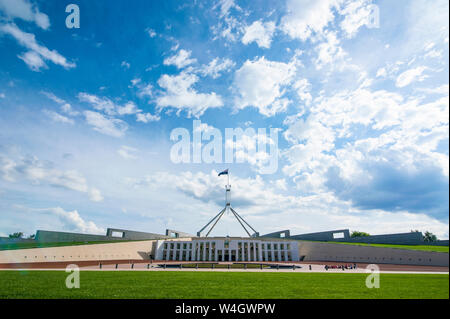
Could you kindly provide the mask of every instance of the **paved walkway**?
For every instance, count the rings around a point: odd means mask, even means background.
[[[205,272],[265,272],[300,273],[341,273],[348,274],[361,273],[366,274],[366,268],[348,269],[344,270],[340,269],[329,269],[328,271],[324,269],[324,265],[311,265],[312,269],[309,271],[309,265],[301,265],[301,268],[281,268],[277,270],[276,268],[249,268],[245,269],[241,268],[217,268],[213,269],[209,268],[181,268],[167,267],[166,269],[159,267],[155,264],[151,264],[149,268],[147,268],[147,264],[134,264],[132,269],[130,264],[119,264],[117,270],[115,265],[103,265],[101,269],[97,266],[88,266],[80,267],[80,270],[85,271],[160,271]],[[380,273],[389,274],[449,274],[449,272],[441,271],[424,271],[380,270]],[[52,269],[44,268],[40,269],[36,267],[34,270],[67,270],[64,268],[56,268]],[[21,269],[4,269],[7,270],[23,270]]]

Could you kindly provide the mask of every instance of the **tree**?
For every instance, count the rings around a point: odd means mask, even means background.
[[[366,237],[371,235],[365,232],[355,231],[353,231],[350,236],[351,238],[358,237]]]
[[[11,239],[18,238],[23,238],[23,234],[24,236],[23,232],[16,232],[12,234],[9,234],[9,238],[13,238]]]
[[[428,231],[426,231],[423,237],[424,241],[427,242],[436,242],[437,240],[437,236],[432,233]]]
[[[31,239],[35,239],[35,234],[32,234],[27,238]]]

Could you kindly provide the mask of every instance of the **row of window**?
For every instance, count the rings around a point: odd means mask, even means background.
[[[242,247],[246,250],[249,244],[251,251],[255,246],[257,250],[260,244],[262,250],[290,250],[292,246],[288,243],[284,244],[285,243],[261,243],[263,244],[250,242],[251,243],[243,242],[238,242],[238,247],[239,251]],[[164,250],[174,250],[174,249],[178,250],[182,249],[183,250],[187,250],[187,249],[191,250],[193,246],[193,243],[178,242],[178,243],[173,242],[169,243],[165,242],[164,245]],[[208,249],[210,248],[215,249],[216,242],[205,242],[195,243],[197,249],[198,248],[203,249],[204,245]],[[227,249],[229,248],[229,242],[225,240],[224,244],[224,248]]]
[[[189,250],[185,251],[181,250],[168,250],[163,251],[163,260],[198,261],[292,261],[291,251],[268,251],[262,252],[261,257],[257,252],[256,255],[252,253],[250,254],[246,251],[242,254],[239,250],[236,255],[236,250],[229,250],[227,249],[222,250],[199,251],[195,254]]]

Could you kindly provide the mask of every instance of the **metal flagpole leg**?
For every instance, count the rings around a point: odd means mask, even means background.
[[[226,206],[222,211],[220,216],[217,219],[211,228],[208,232],[205,237],[208,237],[209,234],[213,229],[222,216],[226,210]]]
[[[237,215],[237,217],[238,215],[241,220],[242,218],[242,221],[256,233],[258,232],[244,220],[238,213],[234,211],[234,209],[230,206],[231,211]]]
[[[236,214],[234,210],[230,208],[233,214],[244,229],[248,235],[250,238],[251,236],[251,235],[243,224],[239,219]]]
[[[199,231],[197,232],[197,236],[200,236],[200,233],[206,228],[208,228],[206,227],[212,223],[210,222],[213,222],[217,217],[223,213],[226,208],[226,207],[222,210],[213,218]]]

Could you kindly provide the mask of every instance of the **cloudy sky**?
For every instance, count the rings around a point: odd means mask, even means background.
[[[346,228],[377,234],[428,230],[448,240],[449,212],[449,52],[448,1],[291,0],[91,1],[0,0],[0,237],[19,230],[31,235],[38,229],[100,233],[111,227],[162,233],[168,228],[194,233],[223,207],[225,177],[216,177],[219,171],[229,167],[231,173],[232,205],[260,234],[289,228],[293,234]],[[262,174],[261,165],[265,154],[261,151],[243,163],[174,163],[169,156],[174,143],[169,137],[174,128],[187,128],[192,136],[193,120],[200,120],[202,133],[216,127],[222,133],[227,128],[274,128],[278,135],[278,169],[272,174]],[[245,235],[236,220],[226,215],[214,235]],[[80,28],[66,28],[66,10],[68,3],[76,3],[80,10]],[[235,147],[243,148],[250,138]]]

